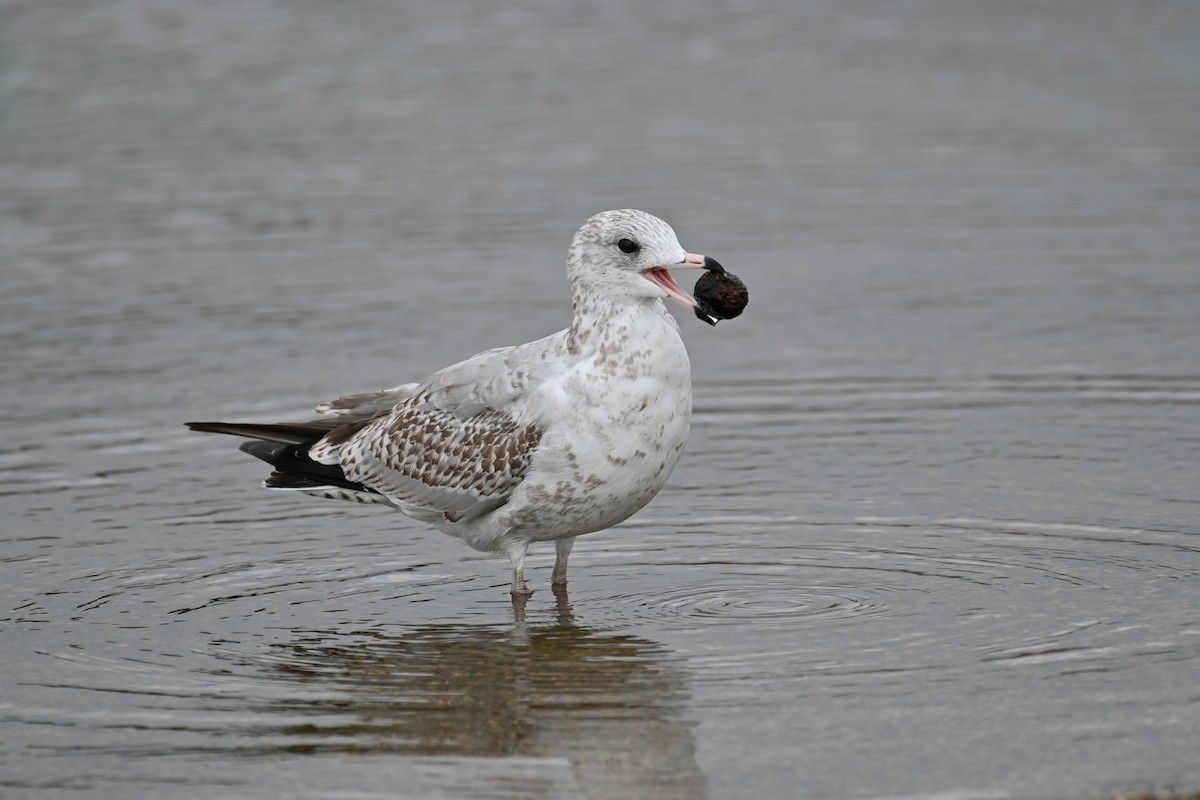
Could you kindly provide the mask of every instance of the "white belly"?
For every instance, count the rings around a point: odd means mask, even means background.
[[[604,529],[624,520],[647,504],[666,483],[683,450],[690,427],[691,407],[690,365],[675,323],[665,314],[648,319],[649,327],[628,338],[641,344],[636,348],[622,347],[618,336],[600,340],[595,351],[547,391],[553,393],[556,423],[547,429],[530,473],[509,504],[495,517],[511,534],[531,541],[563,538]]]

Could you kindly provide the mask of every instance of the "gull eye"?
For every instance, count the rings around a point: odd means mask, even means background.
[[[635,242],[626,238],[622,238],[617,244],[618,248],[624,253],[629,254],[636,253],[641,247]]]

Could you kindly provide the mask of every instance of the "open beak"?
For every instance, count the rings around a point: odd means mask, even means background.
[[[655,267],[645,270],[641,273],[643,277],[661,288],[674,300],[687,309],[697,309],[699,304],[692,295],[680,288],[668,272],[669,268],[686,269],[704,269],[724,274],[724,269],[716,260],[706,256],[690,253],[686,253],[682,262],[666,266]]]

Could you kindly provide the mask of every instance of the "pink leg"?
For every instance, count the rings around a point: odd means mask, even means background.
[[[566,585],[567,581],[567,564],[569,555],[574,545],[575,537],[569,537],[556,541],[556,561],[552,573],[552,584]]]
[[[527,596],[533,593],[527,586],[523,573],[523,565],[525,560],[527,549],[527,545],[523,545],[508,554],[513,565],[513,575],[510,593],[515,596]]]

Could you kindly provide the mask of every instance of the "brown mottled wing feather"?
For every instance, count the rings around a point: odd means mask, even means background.
[[[338,416],[346,420],[354,420],[371,419],[388,413],[399,403],[412,397],[420,385],[416,383],[408,383],[388,389],[344,396],[322,403],[315,408],[316,413]]]
[[[310,450],[311,457],[324,463],[339,463],[348,479],[377,490],[412,516],[430,521],[466,521],[503,505],[524,476],[543,433],[536,425],[520,425],[508,413],[489,408],[464,418],[434,405],[427,390],[399,403],[391,412],[352,431],[347,428],[321,441]]]

